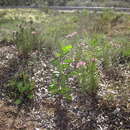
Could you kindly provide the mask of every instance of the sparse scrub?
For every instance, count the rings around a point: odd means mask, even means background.
[[[34,27],[31,25],[34,23],[27,23],[19,25],[19,27],[18,31],[14,32],[13,33],[13,38],[17,48],[19,50],[20,54],[24,55],[25,57],[29,55],[28,54],[34,50],[34,49],[38,49],[41,42],[40,36],[41,36],[40,32],[36,31]]]
[[[79,85],[79,86],[81,90],[81,92],[85,93],[86,92],[90,94],[94,94],[96,95],[98,88],[98,73],[96,65],[96,59],[94,58],[91,59],[85,62],[83,61],[79,61],[76,66],[77,70],[76,73],[77,71],[77,78]]]
[[[0,99],[6,98],[6,93],[8,99],[13,97],[13,103],[18,104],[14,107],[24,106],[30,110],[27,114],[29,123],[35,124],[31,129],[35,126],[36,129],[41,129],[40,126],[43,126],[48,129],[71,129],[73,130],[78,129],[82,130],[93,129],[104,129],[104,125],[108,129],[112,129],[125,128],[129,119],[126,115],[126,110],[128,114],[129,102],[129,87],[130,49],[129,38],[130,32],[129,28],[130,22],[130,17],[127,15],[118,14],[110,10],[106,10],[100,14],[101,13],[91,13],[85,10],[81,11],[60,13],[60,12],[50,10],[45,14],[32,9],[28,11],[20,10],[16,13],[16,10],[9,10],[4,14],[0,13],[2,18],[0,20],[1,25],[0,28],[0,33],[1,39],[5,39],[4,43],[10,39],[11,39],[11,44],[9,41],[6,45],[0,42],[0,73],[4,74],[1,79],[4,82],[1,82],[0,90],[1,94]],[[28,128],[28,124],[24,125],[24,121],[22,125],[16,128],[24,129]],[[13,65],[8,64],[12,59],[12,53],[14,58]],[[9,84],[2,84],[6,81]],[[3,77],[8,79],[4,81]],[[24,113],[25,111],[20,111],[20,113]],[[16,53],[12,52],[16,49]],[[20,17],[16,14],[21,14]],[[8,40],[8,33],[10,37]],[[15,66],[15,59],[17,61]],[[10,96],[7,95],[9,91]],[[2,107],[0,103],[0,110]],[[32,122],[33,119],[36,123]],[[34,103],[34,105],[28,103]],[[1,125],[1,119],[0,121],[0,127]],[[12,69],[14,66],[17,67]]]

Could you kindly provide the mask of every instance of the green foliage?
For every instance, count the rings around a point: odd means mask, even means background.
[[[103,12],[103,14],[102,12],[100,16],[103,21],[103,23],[107,23],[111,21],[115,16],[113,11],[110,9],[105,9]]]
[[[85,65],[83,65],[76,70],[77,72],[77,77],[79,85],[79,86],[81,89],[81,90],[83,93],[86,92],[91,94],[92,93],[96,94],[98,87],[98,74],[96,64],[96,62],[94,58],[92,59],[83,63],[85,63]]]
[[[130,57],[130,43],[128,42],[126,42],[126,43],[122,45],[122,55],[126,57]]]
[[[125,8],[130,7],[129,2],[129,0],[71,0],[67,2],[67,5],[70,6],[81,6],[94,7],[92,6],[101,7],[124,7]]]
[[[96,93],[98,89],[99,74],[98,73],[98,60],[99,56],[101,59],[101,54],[98,53],[101,53],[100,42],[103,40],[99,39],[102,36],[97,36],[97,37],[90,39],[92,38],[86,38],[87,36],[85,35],[82,40],[75,49],[74,57],[75,57],[76,64],[75,75],[77,78],[78,83],[80,88],[82,92],[88,93],[92,94],[91,93],[97,94]]]
[[[49,53],[51,48],[56,48],[51,52],[55,54],[55,59],[51,62],[55,68],[55,70],[52,75],[52,81],[48,89],[52,94],[57,95],[62,95],[65,99],[71,100],[71,94],[73,90],[70,88],[69,79],[71,78],[75,84],[75,81],[82,92],[96,94],[99,85],[98,84],[100,79],[98,70],[102,71],[102,67],[103,65],[103,72],[105,72],[104,70],[108,70],[114,68],[113,64],[114,64],[112,60],[118,58],[119,55],[126,57],[130,57],[129,44],[128,39],[123,37],[124,42],[121,40],[119,45],[111,40],[111,36],[107,37],[109,30],[111,34],[111,28],[114,22],[118,21],[118,15],[111,11],[106,11],[101,14],[90,13],[85,10],[81,12],[67,13],[63,13],[61,14],[56,12],[51,14],[48,14],[47,17],[40,17],[41,13],[38,13],[36,17],[34,23],[26,23],[19,26],[18,31],[14,32],[14,40],[18,49],[21,54],[27,55],[35,49],[44,47],[49,48]],[[30,93],[33,89],[29,91],[27,86],[31,86],[29,81],[25,83],[18,78],[18,79],[13,80],[12,87],[13,85],[17,89],[16,98],[17,96],[16,104],[19,104],[23,102],[23,97],[32,98],[32,93],[29,97],[26,92]],[[31,16],[31,20],[35,17]],[[18,19],[23,19],[25,16],[23,17]],[[14,19],[12,16],[10,19]],[[5,23],[2,20],[1,23]],[[17,20],[17,16],[15,14],[16,18]]]
[[[19,25],[18,31],[14,32],[13,34],[13,38],[17,48],[21,54],[28,55],[32,50],[37,49],[38,49],[41,41],[40,37],[41,39],[39,32],[38,33],[34,27],[33,27],[32,23],[24,23],[26,24]]]
[[[49,47],[53,49],[53,50],[56,49],[61,49],[63,44],[63,47],[66,42],[68,40],[63,38],[63,37],[68,34],[72,32],[76,29],[76,23],[75,23],[71,20],[74,19],[70,16],[66,15],[61,16],[63,15],[53,16],[53,14],[51,14],[53,18],[51,18],[47,24],[43,24],[43,28],[45,33],[44,34],[44,45],[47,47]],[[61,18],[60,19],[60,20],[57,19]]]
[[[31,81],[29,80],[29,76],[24,72],[21,73],[15,78],[9,81],[8,86],[12,88],[14,90],[13,95],[15,99],[16,99],[15,104],[20,104],[24,102],[24,100],[29,99],[33,99],[33,94],[34,86],[35,86],[33,81]]]
[[[110,68],[112,63],[112,57],[116,56],[115,55],[115,51],[114,53],[115,47],[114,49],[108,41],[105,35],[103,34],[96,34],[91,37],[93,38],[90,38],[89,43],[89,50],[92,56],[94,56],[100,61],[102,65],[104,70],[106,70]]]
[[[27,5],[25,6],[32,5],[36,5],[37,6],[43,4],[43,5],[46,4],[50,6],[57,5],[66,5],[67,1],[71,1],[69,0],[1,0],[0,3],[1,6],[7,6],[16,5],[14,6],[21,5]]]
[[[57,53],[57,55],[56,59],[52,61],[52,64],[56,67],[56,71],[53,72],[53,77],[52,82],[49,88],[49,90],[52,94],[56,94],[61,95],[67,99],[67,100],[71,100],[71,95],[70,97],[71,92],[71,88],[70,90],[68,83],[68,80],[70,76],[67,72],[66,74],[66,69],[67,71],[70,67],[70,63],[72,63],[72,60],[69,58],[65,59],[67,58],[65,58],[70,51],[71,51],[72,47],[72,45],[68,45],[63,47],[62,48],[60,53]]]
[[[14,6],[23,5],[27,5],[25,6],[30,5],[36,3],[36,0],[1,0],[0,2],[0,6]],[[43,0],[43,1],[44,1],[45,0]]]
[[[56,71],[54,71],[53,76],[52,84],[50,85],[49,90],[54,94],[60,94],[67,98],[69,94],[70,92],[71,94],[71,89],[69,88],[67,83],[68,83],[69,78],[77,77],[76,78],[77,80],[82,92],[90,93],[94,93],[96,94],[98,87],[98,81],[99,77],[98,76],[97,65],[96,61],[93,57],[93,53],[90,54],[88,52],[88,50],[84,51],[81,51],[86,49],[82,48],[77,48],[76,51],[76,57],[74,52],[74,55],[72,55],[72,46],[70,45],[66,45],[68,46],[64,46],[61,50],[60,53],[58,53],[56,54],[57,58],[52,62],[55,67],[56,67]],[[75,69],[71,66],[69,65],[72,64],[74,61],[71,59],[67,57],[68,53],[71,53],[71,57],[75,57],[76,64],[76,68]],[[89,54],[89,56],[86,56],[86,52]],[[82,61],[82,59],[85,59],[85,61]],[[95,46],[94,44],[90,46]],[[77,61],[76,59],[78,59],[78,63]]]

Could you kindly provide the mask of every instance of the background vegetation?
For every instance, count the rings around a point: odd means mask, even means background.
[[[130,1],[128,0],[108,0],[110,1],[106,0],[1,0],[0,3],[1,6],[40,6],[38,5],[42,6],[40,5],[45,6],[45,5],[52,6],[54,5],[63,6],[67,5],[72,6],[105,6],[110,7],[108,6],[112,7],[110,6],[117,7],[129,7],[129,5]]]
[[[1,83],[0,90],[2,96],[1,100],[6,103],[6,107],[15,106],[13,107],[19,109],[8,116],[8,109],[5,109],[4,105],[0,105],[1,113],[5,116],[0,115],[0,125],[2,129],[9,128],[10,120],[7,120],[14,116],[14,119],[11,118],[13,127],[22,129],[29,128],[28,121],[32,122],[31,129],[36,128],[40,128],[42,123],[43,128],[61,130],[78,129],[83,130],[90,129],[99,129],[99,127],[103,129],[121,129],[129,127],[130,99],[129,97],[130,89],[130,19],[130,15],[116,12],[112,10],[105,10],[101,13],[94,12],[93,13],[86,10],[70,12],[63,12],[47,9],[34,9],[30,8],[26,9],[21,9],[17,8],[15,9],[0,9],[0,85]],[[21,116],[22,123],[16,123]],[[36,122],[37,126],[33,126]],[[26,112],[23,114],[20,112]]]

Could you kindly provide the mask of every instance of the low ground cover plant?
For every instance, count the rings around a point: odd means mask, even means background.
[[[34,90],[35,86],[34,82],[29,79],[29,75],[25,72],[22,72],[18,74],[16,78],[15,76],[13,79],[8,82],[8,87],[9,87],[13,90],[11,94],[14,99],[15,99],[14,103],[18,105],[24,103],[25,101],[33,99],[34,95]]]

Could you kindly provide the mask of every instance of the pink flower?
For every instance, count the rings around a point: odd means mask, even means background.
[[[73,33],[66,35],[65,38],[71,38],[79,33],[77,32],[73,32]]]
[[[12,31],[13,34],[17,33],[17,31],[13,30],[15,31]]]
[[[91,60],[92,62],[96,62],[96,58],[92,58]]]
[[[76,64],[76,68],[78,68],[86,65],[86,62],[82,61],[81,61]]]
[[[33,31],[32,33],[33,35],[38,34],[38,32]]]
[[[67,80],[72,81],[74,80],[74,78],[70,78]]]
[[[81,42],[83,43],[80,43],[81,46],[85,46],[85,43]]]

